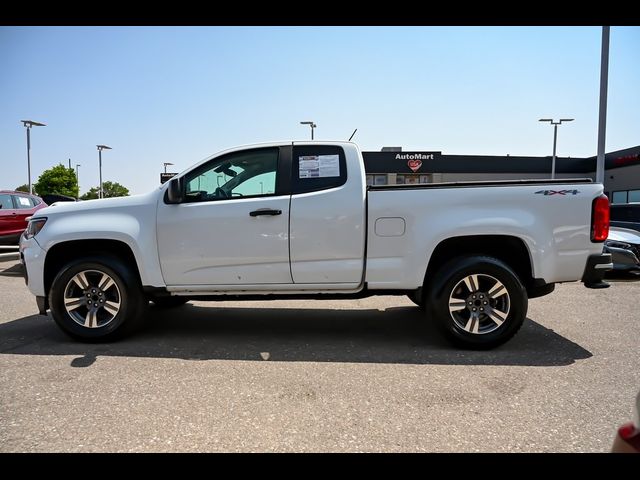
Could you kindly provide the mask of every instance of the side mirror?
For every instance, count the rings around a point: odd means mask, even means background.
[[[166,203],[171,204],[178,204],[183,202],[184,192],[184,177],[180,177],[178,178],[172,178],[169,182],[169,184],[166,195]]]

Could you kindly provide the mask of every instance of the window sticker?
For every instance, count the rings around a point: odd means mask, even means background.
[[[28,198],[24,197],[18,196],[18,201],[21,206],[31,207],[31,204]]]
[[[340,172],[339,155],[335,154],[336,155],[322,155],[300,156],[299,159],[299,178],[313,178],[336,177],[340,177]]]

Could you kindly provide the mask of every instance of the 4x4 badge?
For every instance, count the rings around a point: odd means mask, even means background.
[[[534,193],[537,194],[542,194],[546,196],[551,195],[566,195],[568,194],[575,195],[579,193],[579,190],[573,189],[575,190],[540,190]]]

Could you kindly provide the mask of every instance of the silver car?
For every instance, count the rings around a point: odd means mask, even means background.
[[[615,271],[640,271],[640,232],[625,228],[611,227],[609,233],[608,237],[604,244],[604,252],[612,254],[613,265]]]

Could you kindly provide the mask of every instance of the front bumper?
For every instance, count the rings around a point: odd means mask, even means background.
[[[610,253],[599,254],[591,255],[588,257],[584,273],[581,280],[587,288],[607,288],[611,285],[603,281],[605,273],[613,269],[612,257]]]
[[[605,252],[612,253],[613,268],[616,270],[629,270],[640,269],[640,260],[633,250],[605,245]]]
[[[26,239],[22,236],[19,243],[20,261],[22,262],[25,279],[28,287],[32,294],[42,297],[45,296],[44,279],[44,266],[46,253],[34,238]]]

